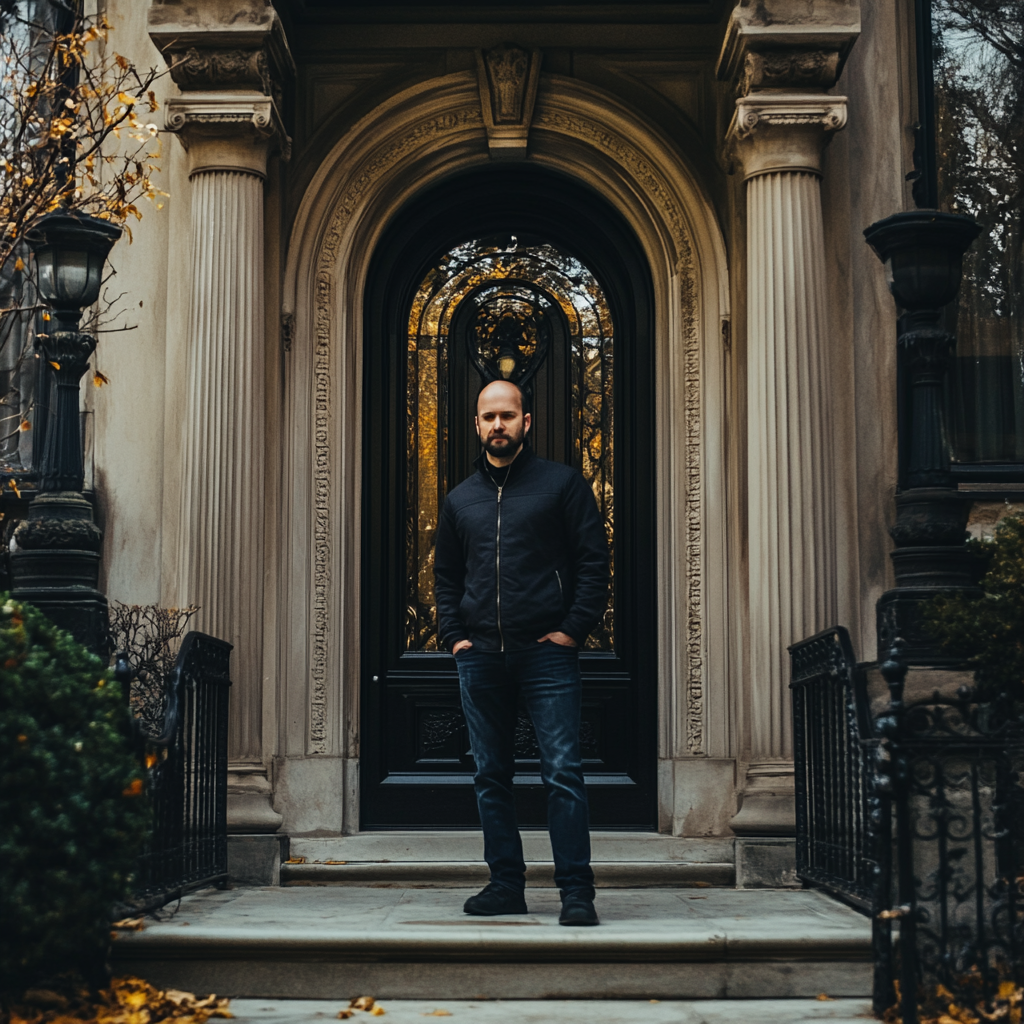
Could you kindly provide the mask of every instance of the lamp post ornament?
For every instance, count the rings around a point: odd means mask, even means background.
[[[106,599],[97,589],[102,533],[94,521],[92,507],[82,494],[84,477],[79,405],[79,386],[97,342],[92,336],[78,331],[83,309],[97,302],[106,258],[123,231],[118,225],[90,216],[59,211],[43,216],[25,236],[35,255],[40,295],[53,310],[52,329],[38,336],[36,344],[53,370],[56,394],[52,418],[47,430],[38,493],[30,505],[27,519],[15,529],[16,550],[12,554],[13,596],[34,603],[56,623],[93,650],[105,654],[107,626]]]

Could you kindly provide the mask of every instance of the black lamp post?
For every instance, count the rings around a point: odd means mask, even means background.
[[[106,599],[97,589],[101,532],[94,522],[92,507],[81,493],[84,480],[79,405],[79,384],[97,343],[94,338],[77,330],[84,309],[98,300],[106,258],[123,229],[99,218],[56,212],[43,217],[25,237],[34,252],[40,296],[54,310],[49,331],[38,336],[36,344],[53,368],[56,390],[52,419],[47,429],[38,495],[29,506],[28,518],[14,531],[17,548],[12,554],[13,596],[34,604],[86,646],[104,653],[107,633]]]
[[[895,215],[871,225],[863,234],[886,267],[890,290],[903,312],[898,321],[898,343],[909,380],[909,404],[906,485],[896,497],[897,521],[890,533],[898,546],[891,552],[897,587],[881,596],[877,608],[880,661],[898,636],[904,640],[904,659],[913,664],[940,665],[948,662],[931,637],[920,628],[920,606],[942,590],[969,589],[975,585],[975,563],[964,547],[970,503],[954,488],[951,475],[944,403],[945,376],[956,338],[939,326],[943,308],[955,299],[961,282],[963,254],[980,232],[980,226],[969,217],[930,210],[916,210]]]

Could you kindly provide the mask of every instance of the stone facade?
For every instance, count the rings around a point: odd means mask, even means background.
[[[584,182],[614,205],[637,234],[651,264],[655,305],[659,614],[658,745],[660,830],[683,837],[788,836],[793,828],[787,645],[835,622],[850,627],[859,654],[874,651],[874,602],[891,583],[888,532],[896,474],[894,305],[861,229],[908,204],[909,4],[771,0],[761,3],[620,7],[510,8],[507,19],[467,5],[447,21],[399,6],[382,25],[374,9],[234,0],[142,4],[109,0],[118,48],[141,64],[171,63],[160,98],[165,114],[162,185],[171,195],[112,256],[119,287],[137,303],[132,334],[104,339],[98,359],[116,385],[92,397],[106,593],[115,600],[203,605],[197,626],[234,642],[231,749],[233,830],[329,836],[358,831],[362,293],[376,238],[403,202],[447,175],[494,161],[533,161]]]

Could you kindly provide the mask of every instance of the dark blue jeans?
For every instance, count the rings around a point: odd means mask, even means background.
[[[577,649],[547,642],[526,649],[501,653],[468,648],[456,654],[463,708],[476,765],[475,787],[485,846],[484,852],[493,883],[521,892],[525,889],[525,864],[513,797],[514,753],[519,694],[523,695],[534,728],[540,752],[541,776],[547,792],[548,824],[555,868],[554,880],[564,895],[572,890],[593,897],[593,873],[590,866],[589,814],[579,746],[581,686]]]

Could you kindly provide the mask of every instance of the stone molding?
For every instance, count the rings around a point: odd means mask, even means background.
[[[165,130],[178,135],[190,158],[190,176],[205,170],[235,170],[265,177],[267,157],[276,148],[284,160],[290,156],[291,141],[286,133],[275,103],[271,98],[261,94],[195,93],[168,99],[165,114]]]
[[[494,49],[477,51],[478,79],[481,103],[481,110],[490,156],[494,160],[525,158],[531,121],[538,88],[541,64],[540,50],[529,51],[510,44],[505,44]]]
[[[729,163],[740,162],[746,179],[763,174],[778,172],[804,172],[821,176],[821,154],[833,132],[841,130],[847,122],[847,97],[817,93],[787,92],[783,93],[753,93],[736,99],[736,110],[726,136],[725,154]]]
[[[456,142],[459,137],[486,128],[483,112],[478,107],[455,109],[424,119],[366,153],[338,198],[317,253],[312,312],[313,443],[311,623],[309,656],[308,753],[329,753],[328,695],[331,669],[337,658],[332,630],[334,597],[332,525],[336,519],[332,425],[336,414],[332,397],[335,385],[333,345],[336,309],[335,277],[351,221],[368,196],[393,169],[418,150]],[[685,615],[686,631],[682,654],[684,677],[679,679],[674,711],[667,707],[662,714],[678,718],[681,726],[680,744],[688,755],[707,753],[703,607],[704,573],[703,515],[701,333],[698,326],[700,302],[696,260],[682,210],[669,184],[650,159],[625,136],[602,123],[547,103],[533,117],[533,128],[573,138],[599,150],[621,167],[627,178],[635,181],[671,234],[681,319],[678,325],[686,407],[686,434],[681,456],[685,496],[685,531],[681,553],[686,562]]]
[[[860,10],[858,0],[818,0],[812,5],[791,5],[785,0],[762,0],[756,5],[743,0],[732,11],[716,67],[716,74],[719,80],[741,82],[748,70],[748,56],[752,54],[777,54],[769,60],[789,85],[802,84],[796,80],[809,71],[808,63],[802,59],[793,60],[788,68],[784,68],[782,54],[817,53],[829,55],[817,70],[819,88],[829,88],[837,81],[846,59],[861,31]],[[810,57],[809,64],[818,64],[820,58]]]

